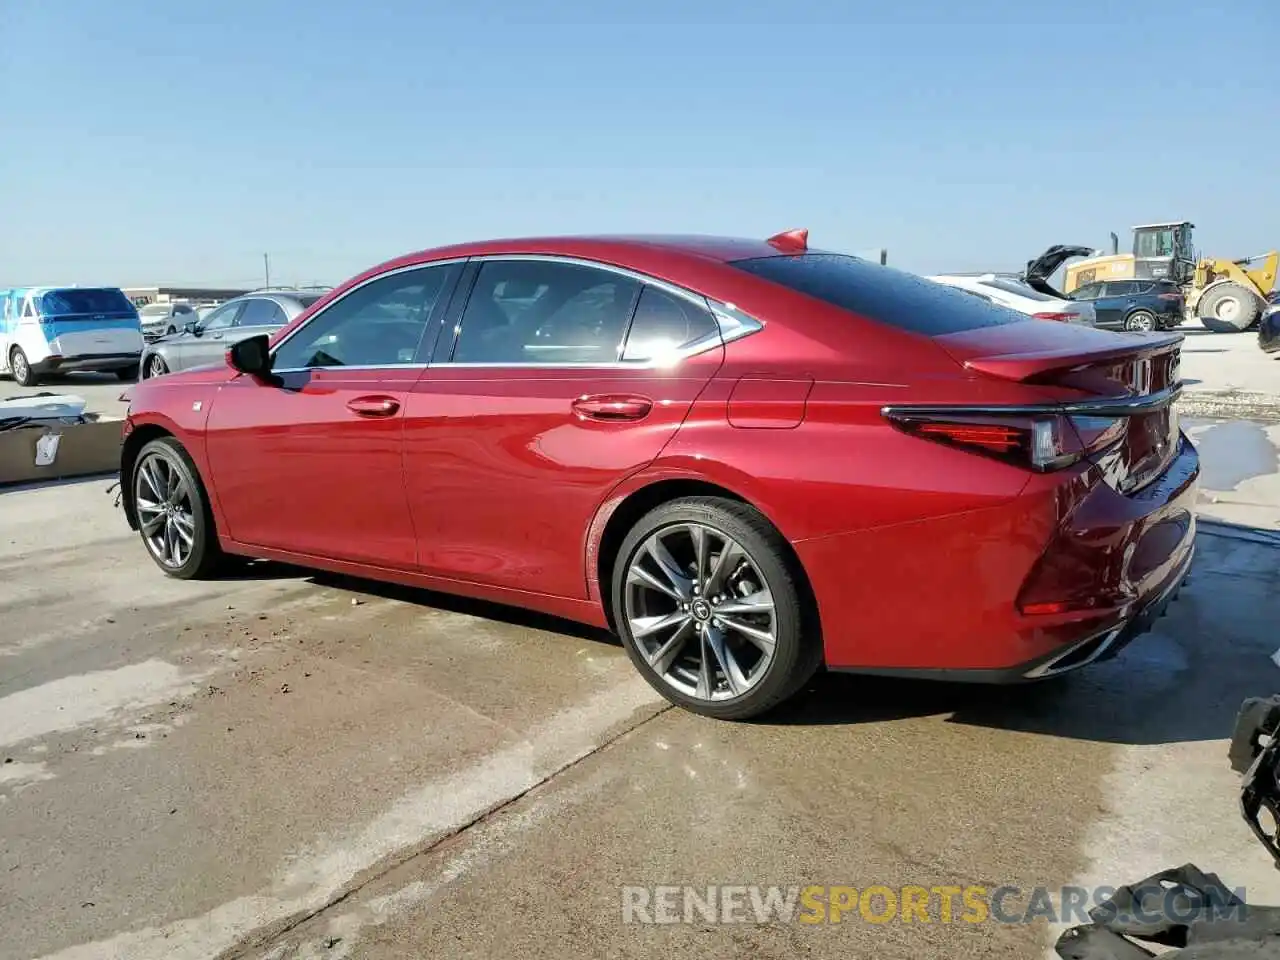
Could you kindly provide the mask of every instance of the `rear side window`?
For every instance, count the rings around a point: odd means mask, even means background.
[[[1139,284],[1129,281],[1120,281],[1105,284],[1104,295],[1114,297],[1132,295],[1138,292]]]
[[[249,326],[282,325],[287,321],[283,311],[274,301],[263,298],[254,298],[247,301],[244,309],[237,321],[237,326]]]
[[[916,333],[937,336],[979,328],[1026,321],[1025,316],[942,284],[915,275],[846,255],[830,254],[803,254],[796,256],[780,256],[734,261],[733,266],[819,300],[879,322]]]
[[[42,312],[46,315],[60,315],[118,313],[135,313],[135,308],[121,290],[109,289],[71,289],[45,292],[41,297]]]

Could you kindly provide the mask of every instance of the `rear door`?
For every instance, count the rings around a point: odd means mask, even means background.
[[[1100,296],[1093,302],[1097,316],[1097,325],[1110,328],[1121,327],[1126,313],[1133,304],[1137,284],[1132,281],[1114,281],[1103,284]]]
[[[432,365],[409,393],[406,412],[405,478],[423,572],[511,589],[574,598],[586,598],[585,545],[590,520],[617,482],[653,461],[684,420],[693,402],[722,362],[724,350],[717,323],[702,298],[610,267],[547,257],[494,258],[472,261],[437,344]]]

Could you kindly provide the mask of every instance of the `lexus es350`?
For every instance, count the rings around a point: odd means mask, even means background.
[[[332,291],[276,333],[238,341],[221,365],[145,380],[132,388],[121,461],[124,512],[154,561],[171,577],[210,577],[230,555],[268,558],[531,608],[615,630],[640,673],[673,703],[713,717],[739,719],[761,714],[796,694],[818,668],[1002,682],[1046,678],[1109,656],[1146,629],[1178,591],[1193,558],[1198,455],[1177,424],[1180,334],[1135,336],[1037,320],[958,290],[851,256],[809,249],[804,230],[763,240],[698,237],[547,238],[474,243],[420,252],[378,266]]]

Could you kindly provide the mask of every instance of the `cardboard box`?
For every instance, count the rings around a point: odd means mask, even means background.
[[[6,431],[0,431],[0,485],[116,473],[119,468],[123,422],[120,418],[97,418],[90,414],[85,416],[85,422],[71,423],[55,421],[35,422]]]

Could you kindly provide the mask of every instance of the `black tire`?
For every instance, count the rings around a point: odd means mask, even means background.
[[[127,367],[118,369],[115,372],[116,377],[121,381],[126,382],[133,382],[138,379],[140,368],[138,364]]]
[[[671,702],[694,713],[723,720],[744,720],[761,716],[794,696],[813,676],[822,663],[822,645],[817,614],[800,573],[783,537],[758,510],[739,502],[715,497],[690,497],[660,505],[642,517],[624,539],[613,568],[611,598],[614,621],[623,644],[634,665],[650,685]],[[695,524],[736,541],[746,552],[751,566],[763,579],[773,601],[774,656],[745,694],[719,699],[690,696],[677,689],[650,665],[633,633],[627,614],[627,574],[649,537],[664,531],[676,531],[684,524]],[[695,643],[696,633],[686,642]],[[699,649],[706,651],[698,638]]]
[[[136,512],[139,475],[150,459],[158,457],[177,471],[185,483],[190,503],[189,513],[193,528],[191,545],[184,562],[177,565],[166,564],[157,554],[143,526],[143,515],[139,513],[139,532],[148,555],[166,575],[183,580],[212,579],[224,565],[226,557],[219,546],[213,517],[206,489],[193,462],[179,441],[175,437],[166,436],[150,441],[141,448],[134,460],[129,481]]]
[[[1159,329],[1159,324],[1154,314],[1146,310],[1139,309],[1134,311],[1125,318],[1124,325],[1124,330],[1135,332],[1153,332]]]
[[[14,346],[11,351],[9,359],[9,367],[14,380],[19,386],[28,387],[33,387],[38,385],[40,379],[39,375],[31,365],[23,350],[18,346]]]
[[[1258,321],[1262,311],[1262,305],[1254,292],[1240,283],[1226,282],[1213,287],[1202,296],[1197,304],[1196,312],[1205,328],[1216,333],[1236,333],[1246,331]],[[1235,300],[1239,309],[1231,316],[1226,318],[1218,317],[1226,302]]]
[[[143,378],[149,378],[163,375],[169,372],[167,365],[160,354],[154,353],[147,358],[142,373]]]

